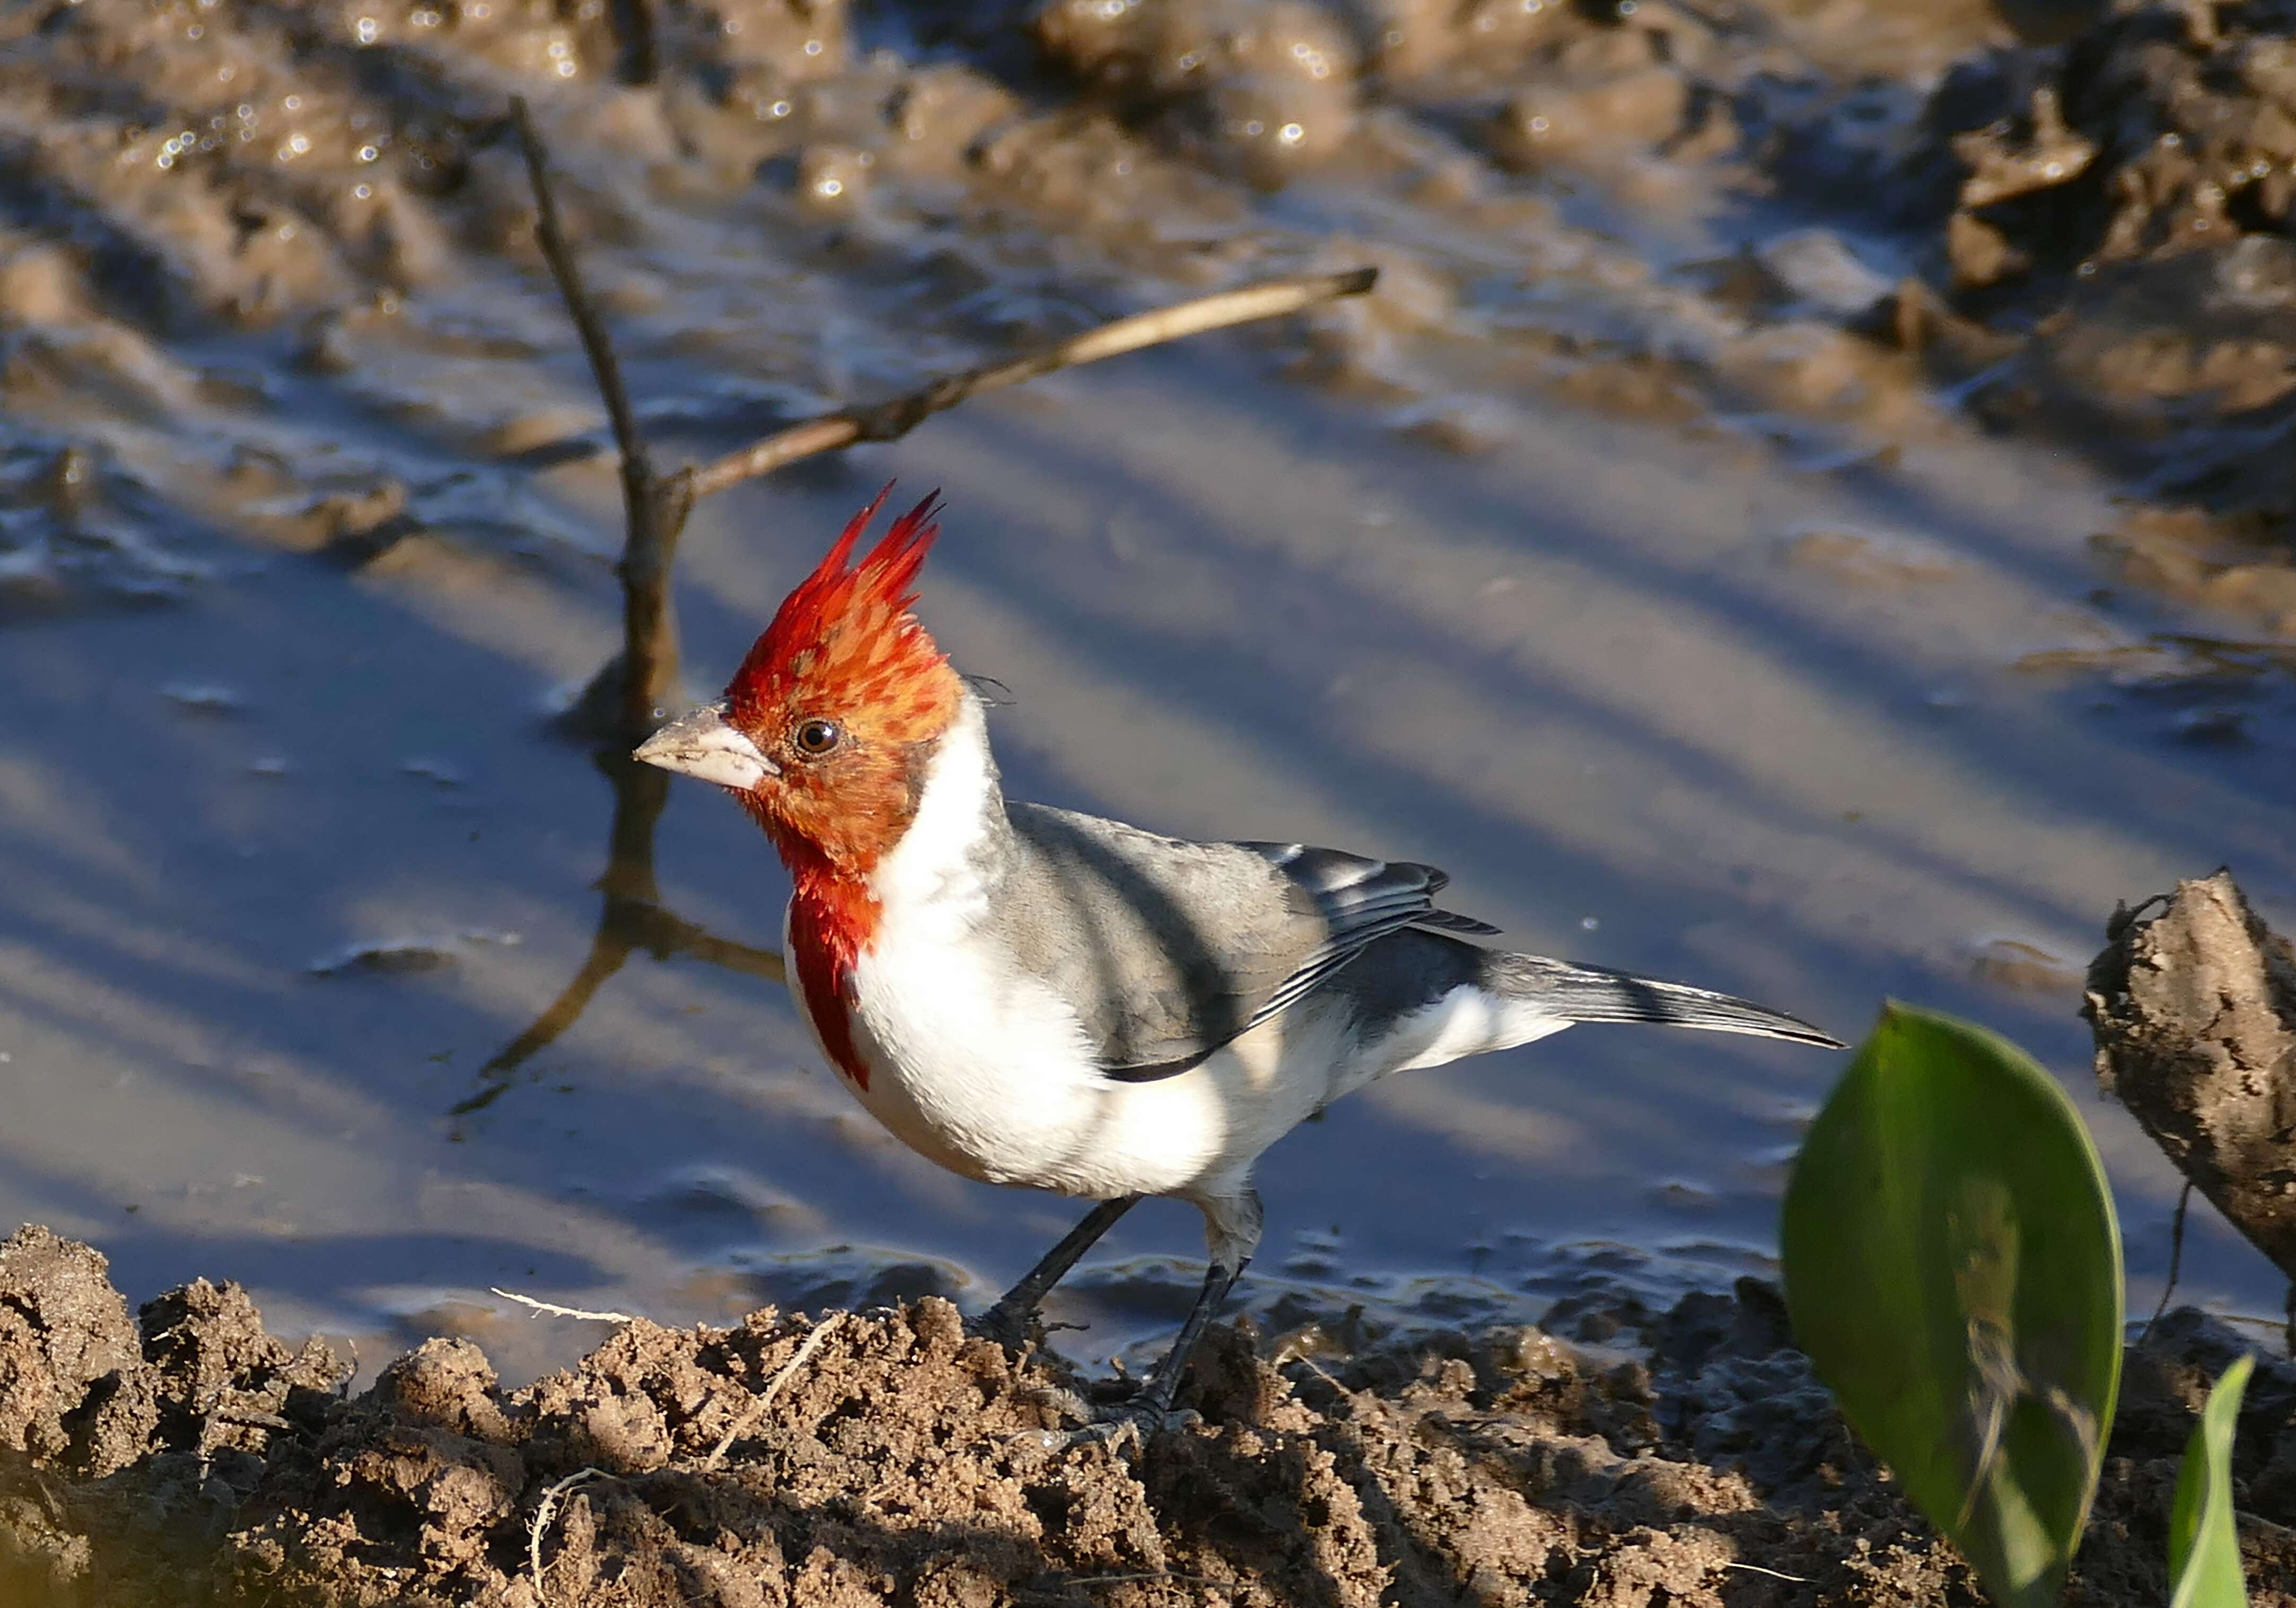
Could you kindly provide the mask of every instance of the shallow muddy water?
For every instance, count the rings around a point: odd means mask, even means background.
[[[785,885],[764,843],[725,800],[603,763],[552,718],[618,642],[618,492],[595,395],[535,252],[503,97],[533,94],[583,256],[665,452],[701,452],[1169,297],[1294,267],[1382,267],[1370,299],[1048,379],[701,505],[676,576],[691,686],[710,691],[847,516],[889,477],[950,503],[922,612],[960,667],[1011,690],[992,726],[1011,792],[1193,835],[1306,839],[1447,867],[1453,900],[1524,947],[1749,993],[1856,1038],[1888,995],[1965,1013],[2030,1046],[2075,1092],[2114,1172],[2139,1310],[2159,1294],[2176,1174],[2091,1081],[2079,980],[2112,909],[2229,862],[2270,922],[2296,922],[2296,621],[2256,526],[2136,501],[2138,453],[1987,415],[1941,373],[1849,328],[1931,245],[1841,194],[1859,150],[1910,151],[1926,89],[1992,36],[1984,13],[1788,7],[1726,28],[1497,8],[1096,7],[1017,18],[758,4],[661,10],[659,84],[620,86],[602,10],[83,4],[13,12],[0,87],[0,1222],[38,1221],[102,1247],[131,1296],[199,1275],[245,1282],[274,1329],[352,1335],[368,1363],[426,1333],[474,1332],[513,1375],[573,1355],[594,1332],[529,1316],[490,1289],[678,1323],[928,1291],[984,1300],[1064,1227],[1075,1208],[947,1177],[876,1129],[818,1062],[772,976]],[[1524,1051],[1388,1081],[1300,1131],[1264,1164],[1269,1235],[1246,1292],[1275,1315],[1533,1316],[1559,1293],[1619,1281],[1663,1295],[1767,1268],[1785,1161],[1839,1059],[1731,1038],[1587,1028]],[[1103,1357],[1174,1320],[1194,1289],[1195,1214],[1162,1205],[1136,1214],[1054,1306]],[[2183,1292],[2238,1314],[2278,1311],[2272,1268],[2196,1203]],[[671,914],[615,971],[594,962],[600,914],[653,810],[652,870]],[[1197,26],[1210,76],[1159,77]],[[586,1008],[546,1014],[590,965]]]

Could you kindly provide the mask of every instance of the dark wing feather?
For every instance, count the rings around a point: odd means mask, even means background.
[[[1436,908],[1432,898],[1451,879],[1440,868],[1415,862],[1389,862],[1304,844],[1246,841],[1235,845],[1260,855],[1307,891],[1327,928],[1327,937],[1273,992],[1245,1024],[1245,1031],[1273,1017],[1314,990],[1378,939],[1413,926],[1436,927],[1456,931],[1495,934],[1499,929],[1474,919]]]

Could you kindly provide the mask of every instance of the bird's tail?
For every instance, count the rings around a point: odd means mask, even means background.
[[[1827,1048],[1846,1048],[1841,1042],[1796,1017],[1744,999],[1699,988],[1523,954],[1482,951],[1480,987],[1524,1015],[1558,1024],[1612,1022],[1652,1023],[1773,1038]]]

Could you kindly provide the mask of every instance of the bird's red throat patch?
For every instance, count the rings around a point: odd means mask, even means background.
[[[854,972],[859,956],[873,937],[881,911],[865,886],[835,876],[797,876],[789,923],[791,961],[816,1036],[837,1070],[864,1092],[868,1088],[871,1071],[854,1042],[851,1009]]]

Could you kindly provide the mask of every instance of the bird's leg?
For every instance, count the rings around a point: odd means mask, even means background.
[[[1153,1368],[1139,1393],[1125,1405],[1127,1413],[1161,1421],[1172,1410],[1187,1363],[1202,1335],[1248,1263],[1248,1257],[1227,1268],[1216,1263],[1208,1268],[1203,1285],[1172,1347]]]
[[[1137,1194],[1101,1202],[988,1310],[966,1325],[972,1332],[1015,1350],[1026,1341],[1041,1300],[1086,1252],[1142,1198]]]
[[[1240,1185],[1219,1194],[1195,1197],[1206,1218],[1209,1264],[1202,1286],[1171,1348],[1153,1368],[1140,1391],[1092,1425],[1068,1437],[1071,1443],[1086,1440],[1111,1440],[1128,1432],[1147,1432],[1161,1427],[1173,1410],[1187,1365],[1203,1333],[1250,1259],[1261,1235],[1262,1212],[1257,1192]]]

